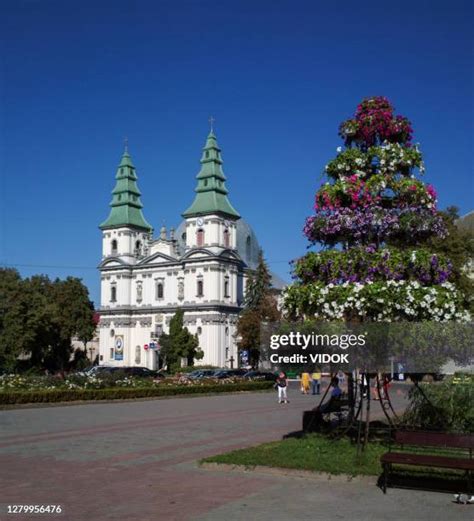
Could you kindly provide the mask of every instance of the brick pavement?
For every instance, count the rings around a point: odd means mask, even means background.
[[[278,519],[278,512],[270,513],[278,496],[290,508],[297,499],[298,491],[307,495],[314,487],[303,482],[295,487],[296,480],[253,473],[215,472],[197,468],[194,461],[206,456],[277,439],[301,427],[301,412],[315,404],[313,396],[302,396],[293,389],[289,405],[278,405],[273,393],[257,393],[113,403],[99,403],[71,406],[0,411],[0,504],[63,504],[65,512],[59,519],[75,521],[115,520],[142,521],[155,520],[184,521],[192,519]],[[1,515],[0,519],[31,519],[35,517]],[[253,503],[257,511],[249,518],[247,506]],[[320,493],[321,504],[330,505],[329,500]],[[293,490],[285,500],[285,490]],[[268,496],[268,510],[264,504]]]

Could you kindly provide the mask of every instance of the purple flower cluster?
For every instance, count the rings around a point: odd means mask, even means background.
[[[402,238],[409,243],[415,243],[433,236],[445,237],[446,231],[442,218],[431,210],[417,207],[401,208],[384,208],[377,205],[364,208],[338,208],[330,210],[323,209],[317,210],[315,215],[307,218],[303,232],[312,243],[320,242],[330,246],[340,242],[351,244],[380,244],[391,238]]]
[[[317,253],[311,252],[297,261],[294,267],[294,277],[305,283],[318,282],[331,283],[336,285],[348,282],[366,283],[370,281],[405,280],[418,280],[422,285],[441,284],[447,281],[452,273],[452,265],[450,261],[424,250],[415,251],[407,250],[388,249],[375,251],[371,247],[369,253],[366,247],[355,247],[345,251],[329,250]]]

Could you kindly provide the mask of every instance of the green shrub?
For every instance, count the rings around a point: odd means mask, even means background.
[[[271,389],[273,382],[241,382],[237,383],[206,385],[160,385],[155,387],[125,388],[118,387],[102,389],[61,389],[26,391],[0,391],[0,405],[38,403],[48,403],[84,400],[103,400],[126,399],[181,395],[246,391],[251,391]]]
[[[419,384],[420,388],[414,387],[410,393],[410,403],[404,415],[403,422],[407,426],[418,428],[470,433],[474,433],[474,376],[461,378],[457,376],[446,379],[442,383],[426,384]]]

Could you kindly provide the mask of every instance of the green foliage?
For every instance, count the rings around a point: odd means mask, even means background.
[[[466,229],[458,226],[456,222],[459,217],[458,210],[455,206],[446,208],[448,209],[441,213],[448,231],[447,237],[443,239],[435,238],[431,240],[431,246],[434,251],[444,255],[451,260],[453,267],[453,280],[465,297],[465,305],[474,313],[474,281],[469,275],[468,268],[474,261],[474,233],[472,229]]]
[[[258,264],[255,271],[250,271],[248,277],[246,288],[245,303],[245,309],[256,309],[260,307],[268,294],[271,287],[271,276],[263,255],[263,251],[259,252]]]
[[[236,392],[267,390],[273,386],[273,382],[238,382],[240,383],[197,385],[161,385],[154,387],[128,388],[72,389],[64,389],[29,391],[0,391],[0,405],[36,403],[48,403],[85,400],[101,400],[130,399],[165,396]]]
[[[447,379],[440,383],[432,384],[419,384],[419,388],[415,387],[410,391],[410,404],[404,415],[403,422],[408,426],[424,429],[443,430],[454,432],[474,433],[474,377],[471,375],[465,378],[453,377]]]
[[[85,342],[92,338],[95,327],[93,319],[93,305],[88,296],[88,290],[78,278],[69,277],[65,280],[51,281],[47,276],[39,275],[23,280],[15,270],[0,269],[0,369],[13,370],[19,365],[18,356],[29,359],[29,367],[47,369],[51,371],[63,370],[67,368],[72,354],[71,339],[75,335]]]
[[[199,347],[199,343],[197,335],[192,335],[187,328],[183,326],[183,320],[184,314],[183,310],[178,309],[170,322],[169,334],[162,334],[160,338],[161,354],[164,358],[167,365],[171,371],[179,370],[183,358],[187,360],[187,365],[193,365],[195,359],[202,359],[204,354]]]
[[[260,333],[262,322],[268,321],[271,322],[278,320],[280,316],[276,301],[271,292],[271,276],[262,253],[264,252],[260,251],[258,264],[256,270],[249,273],[247,282],[246,291],[245,307],[244,311],[240,314],[237,326],[238,346],[240,350],[245,350],[249,351],[249,362],[252,367],[257,367],[260,356]]]

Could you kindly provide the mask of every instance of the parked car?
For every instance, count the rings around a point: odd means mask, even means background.
[[[189,379],[194,379],[209,378],[214,376],[216,372],[216,370],[195,370],[188,374]]]
[[[253,380],[275,381],[276,381],[277,377],[277,375],[271,372],[263,371],[254,370],[247,372],[243,377],[244,379]]]
[[[122,368],[117,367],[107,366],[101,366],[97,365],[85,371],[83,374],[87,376],[95,376],[108,375],[112,374]]]
[[[95,366],[84,373],[88,376],[93,376],[107,375],[121,373],[125,374],[127,376],[142,377],[159,378],[163,378],[164,376],[156,371],[151,370],[145,367],[135,366]]]
[[[243,377],[248,371],[245,369],[224,369],[226,370],[221,370],[216,372],[213,376],[215,378],[221,379],[235,377]]]

